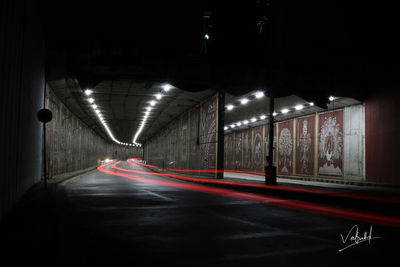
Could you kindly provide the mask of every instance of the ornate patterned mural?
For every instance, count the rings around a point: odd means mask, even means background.
[[[242,167],[242,132],[235,132],[235,162],[234,169],[241,169]]]
[[[263,126],[259,126],[254,128],[253,141],[253,145],[252,143],[253,148],[252,155],[253,169],[258,171],[262,171],[263,169]]]
[[[336,111],[319,114],[318,131],[318,176],[326,176],[343,177],[343,110],[338,110]]]
[[[251,149],[252,141],[252,129],[248,129],[243,131],[243,168],[246,169],[250,170],[252,167],[251,155],[252,147]]]
[[[278,142],[278,174],[284,174],[289,175],[293,174],[293,120],[287,120],[289,121],[280,122],[278,125],[278,137],[279,135]]]
[[[296,154],[296,174],[301,175],[314,175],[314,166],[315,144],[315,114],[310,116],[296,118],[296,148],[295,146]]]
[[[217,102],[217,96],[214,96],[209,99],[201,104],[200,112],[201,124],[200,142],[201,150],[201,159],[202,163],[201,165],[202,169],[216,169],[216,136]]]

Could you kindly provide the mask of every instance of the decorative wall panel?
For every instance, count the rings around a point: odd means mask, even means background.
[[[216,95],[205,101],[202,103],[200,108],[201,116],[200,114],[201,122],[201,129],[200,139],[201,153],[202,169],[216,169],[216,139],[217,101],[217,97]]]
[[[280,122],[278,125],[278,166],[277,170],[278,174],[292,175],[293,171],[293,120],[287,120],[289,121]]]
[[[251,154],[252,148],[251,149],[252,141],[252,130],[250,129],[248,129],[243,131],[243,168],[249,170],[252,168]]]
[[[252,153],[252,157],[253,169],[258,171],[262,171],[263,169],[263,126],[259,126],[254,128],[253,127],[254,132],[253,134]]]
[[[297,175],[314,175],[315,137],[315,115],[311,115],[309,116],[296,118],[296,136],[295,147],[296,169],[295,171]]]
[[[318,125],[318,176],[324,176],[343,177],[343,110],[339,110],[335,111],[319,114]]]
[[[242,167],[242,132],[240,131],[236,132],[235,133],[235,162],[234,169],[241,169]]]

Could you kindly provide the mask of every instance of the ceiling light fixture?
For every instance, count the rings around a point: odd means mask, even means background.
[[[165,92],[167,92],[173,87],[169,84],[164,84],[162,87]]]
[[[285,114],[289,112],[289,109],[285,109],[287,108],[281,110],[282,114]]]
[[[257,99],[264,97],[264,92],[260,91],[259,91],[254,94]]]
[[[94,101],[94,99],[92,98],[88,98],[89,103],[93,103]]]
[[[262,120],[263,120],[267,117],[265,115],[261,115],[260,118]]]
[[[235,107],[231,104],[230,104],[226,106],[227,110],[231,110]]]
[[[163,95],[160,93],[159,93],[155,95],[156,99],[159,100],[161,99]]]
[[[249,99],[245,98],[244,98],[240,100],[240,102],[242,105],[246,105],[249,101]]]
[[[297,110],[301,110],[305,107],[303,105],[299,104],[300,105],[296,105],[295,108]]]
[[[93,91],[89,89],[87,89],[84,91],[85,95],[89,96],[90,95],[94,92]]]

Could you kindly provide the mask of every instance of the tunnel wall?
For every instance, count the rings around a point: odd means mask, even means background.
[[[201,103],[198,107],[195,107],[185,112],[179,116],[157,134],[145,142],[145,158],[148,162],[161,167],[173,169],[192,169],[196,170],[215,169],[216,165],[216,152],[217,106],[217,96],[215,95]]]
[[[274,151],[273,160],[279,176],[284,177],[302,177],[330,179],[353,181],[365,181],[365,106],[361,104],[343,108],[299,117],[275,123],[274,128]],[[212,121],[202,121],[201,117],[205,118],[204,112],[209,109],[213,111],[214,101],[203,102],[204,105],[193,109],[180,116],[158,134],[146,142],[145,149],[145,158],[148,162],[161,167],[173,169],[213,169],[215,165],[203,165],[208,159],[202,152],[207,150],[205,144],[211,144],[215,138]],[[225,135],[224,142],[224,165],[226,170],[237,170],[262,173],[268,153],[269,139],[269,124],[235,130]],[[200,136],[207,136],[209,140]],[[213,156],[207,155],[214,160]]]
[[[367,98],[366,103],[366,145],[366,175],[367,181],[400,185],[400,176],[398,173],[399,159],[398,155],[400,147],[400,110],[399,106],[400,100],[400,93],[397,86],[391,91],[377,90]]]
[[[59,174],[80,170],[94,166],[99,165],[101,160],[108,158],[112,159],[115,158],[124,159],[128,157],[142,157],[142,148],[121,146],[104,139],[98,135],[71,112],[60,100],[47,84],[46,95],[46,107],[52,111],[53,115],[52,121],[47,124],[46,131],[46,135],[47,165],[49,178]]]
[[[0,1],[0,87],[2,95],[0,99],[1,116],[0,121],[0,149],[1,153],[0,167],[2,171],[0,178],[0,219],[31,186],[40,180],[41,146],[41,140],[42,130],[40,122],[36,118],[37,111],[42,108],[45,79],[44,54],[44,44],[42,28],[35,1],[9,0]]]
[[[355,105],[332,111],[323,112],[274,123],[274,151],[273,160],[279,176],[286,177],[297,177],[324,178],[365,181],[365,140],[364,105]],[[266,124],[241,130],[237,130],[225,135],[225,169],[255,172],[262,172],[268,155],[269,125]]]

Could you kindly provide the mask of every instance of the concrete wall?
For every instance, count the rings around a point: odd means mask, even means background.
[[[365,117],[366,137],[366,173],[367,181],[400,185],[400,176],[398,173],[399,162],[398,157],[400,146],[400,105],[400,93],[397,85],[392,85],[396,88],[390,91],[378,90],[368,97],[366,101]]]
[[[49,86],[47,86],[46,95],[46,107],[52,111],[53,115],[53,120],[46,125],[46,145],[48,165],[47,163],[49,177],[64,173],[84,169],[93,166],[99,165],[100,161],[106,158],[117,158],[124,159],[128,157],[142,157],[142,149],[138,148],[122,146],[113,143],[109,140],[105,140],[99,136],[72,113],[66,107],[53,92]]]
[[[356,105],[354,106],[346,107],[344,110],[344,175],[347,179],[356,180],[365,180],[365,105]]]
[[[0,148],[1,154],[0,167],[1,171],[0,180],[0,217],[13,206],[29,187],[40,180],[40,160],[42,127],[36,117],[37,111],[42,108],[45,79],[44,72],[44,44],[43,35],[37,8],[34,1],[10,0],[2,0],[0,4],[0,89],[1,93],[0,104]]]
[[[145,154],[144,158],[150,163],[162,167],[180,169],[215,169],[216,163],[216,135],[217,101],[217,97],[213,96],[199,105],[187,111],[174,120],[166,127],[150,139],[145,142]]]

